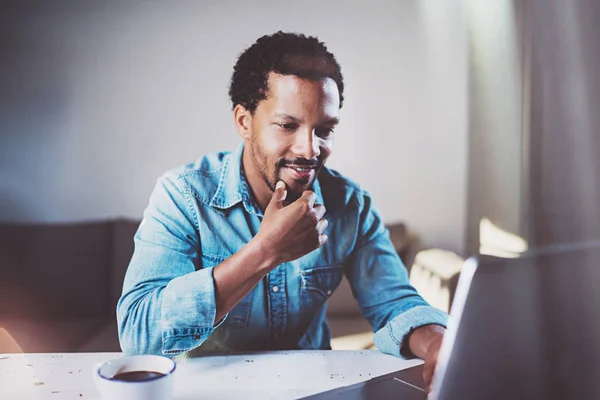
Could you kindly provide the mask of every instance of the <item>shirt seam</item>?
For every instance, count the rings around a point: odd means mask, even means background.
[[[183,338],[188,337],[192,335],[199,334],[206,334],[211,332],[213,328],[201,327],[197,327],[191,326],[187,328],[180,328],[168,329],[163,332],[163,339],[176,338]]]
[[[387,328],[389,336],[395,344],[399,346],[401,345],[401,341],[397,339],[393,332],[392,327],[388,322],[387,327]]]
[[[185,196],[188,206],[189,210],[192,215],[194,222],[197,238],[198,236],[198,241],[200,244],[200,225],[198,219],[198,214],[197,214],[195,209],[194,208],[194,204],[191,197],[190,198],[190,193],[181,193]],[[189,183],[188,183],[184,181],[186,186],[191,190]]]
[[[205,171],[196,168],[183,172],[177,174],[174,176],[178,179],[184,179],[191,175],[196,174],[197,174],[201,175],[205,177],[212,176],[216,175],[223,167],[224,166],[219,166],[219,167],[213,170]]]

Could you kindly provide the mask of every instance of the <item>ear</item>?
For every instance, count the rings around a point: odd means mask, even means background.
[[[235,106],[233,111],[234,121],[237,130],[240,136],[245,140],[250,139],[251,133],[252,113],[243,106],[239,104]]]

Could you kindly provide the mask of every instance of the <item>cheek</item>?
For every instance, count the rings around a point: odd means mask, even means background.
[[[330,140],[323,142],[320,146],[321,158],[323,159],[327,159],[331,154],[333,150],[333,144],[332,140]]]
[[[289,143],[276,132],[267,132],[267,134],[263,136],[261,147],[264,153],[269,160],[273,162],[286,157],[288,151],[291,146],[291,143]]]
[[[270,159],[278,159],[285,156],[287,150],[287,146],[283,145],[275,140],[270,140],[272,141],[267,141],[264,145],[265,152]]]

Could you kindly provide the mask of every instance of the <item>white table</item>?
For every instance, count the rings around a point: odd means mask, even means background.
[[[404,360],[375,351],[287,351],[252,353],[245,355],[211,356],[179,361],[175,378],[175,400],[200,399],[292,399],[317,393],[326,390],[361,382],[386,373],[420,364],[420,360]],[[122,355],[118,353],[63,353],[58,354],[0,354],[0,399],[17,399],[21,400],[46,399],[58,400],[71,399],[99,399],[92,378],[93,365]]]

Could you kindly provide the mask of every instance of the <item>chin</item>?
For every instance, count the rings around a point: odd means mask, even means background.
[[[305,190],[311,190],[314,182],[314,180],[308,181],[310,182],[302,181],[295,180],[290,182],[286,182],[288,189],[289,190],[298,194],[299,198]]]
[[[297,194],[297,197],[300,197],[304,191],[308,190],[312,190],[313,185],[318,175],[319,169],[311,176],[306,178],[302,178],[294,175],[289,172],[284,170],[276,175],[278,176],[277,180],[279,179],[283,180],[286,184],[288,191],[293,192],[289,194]]]

